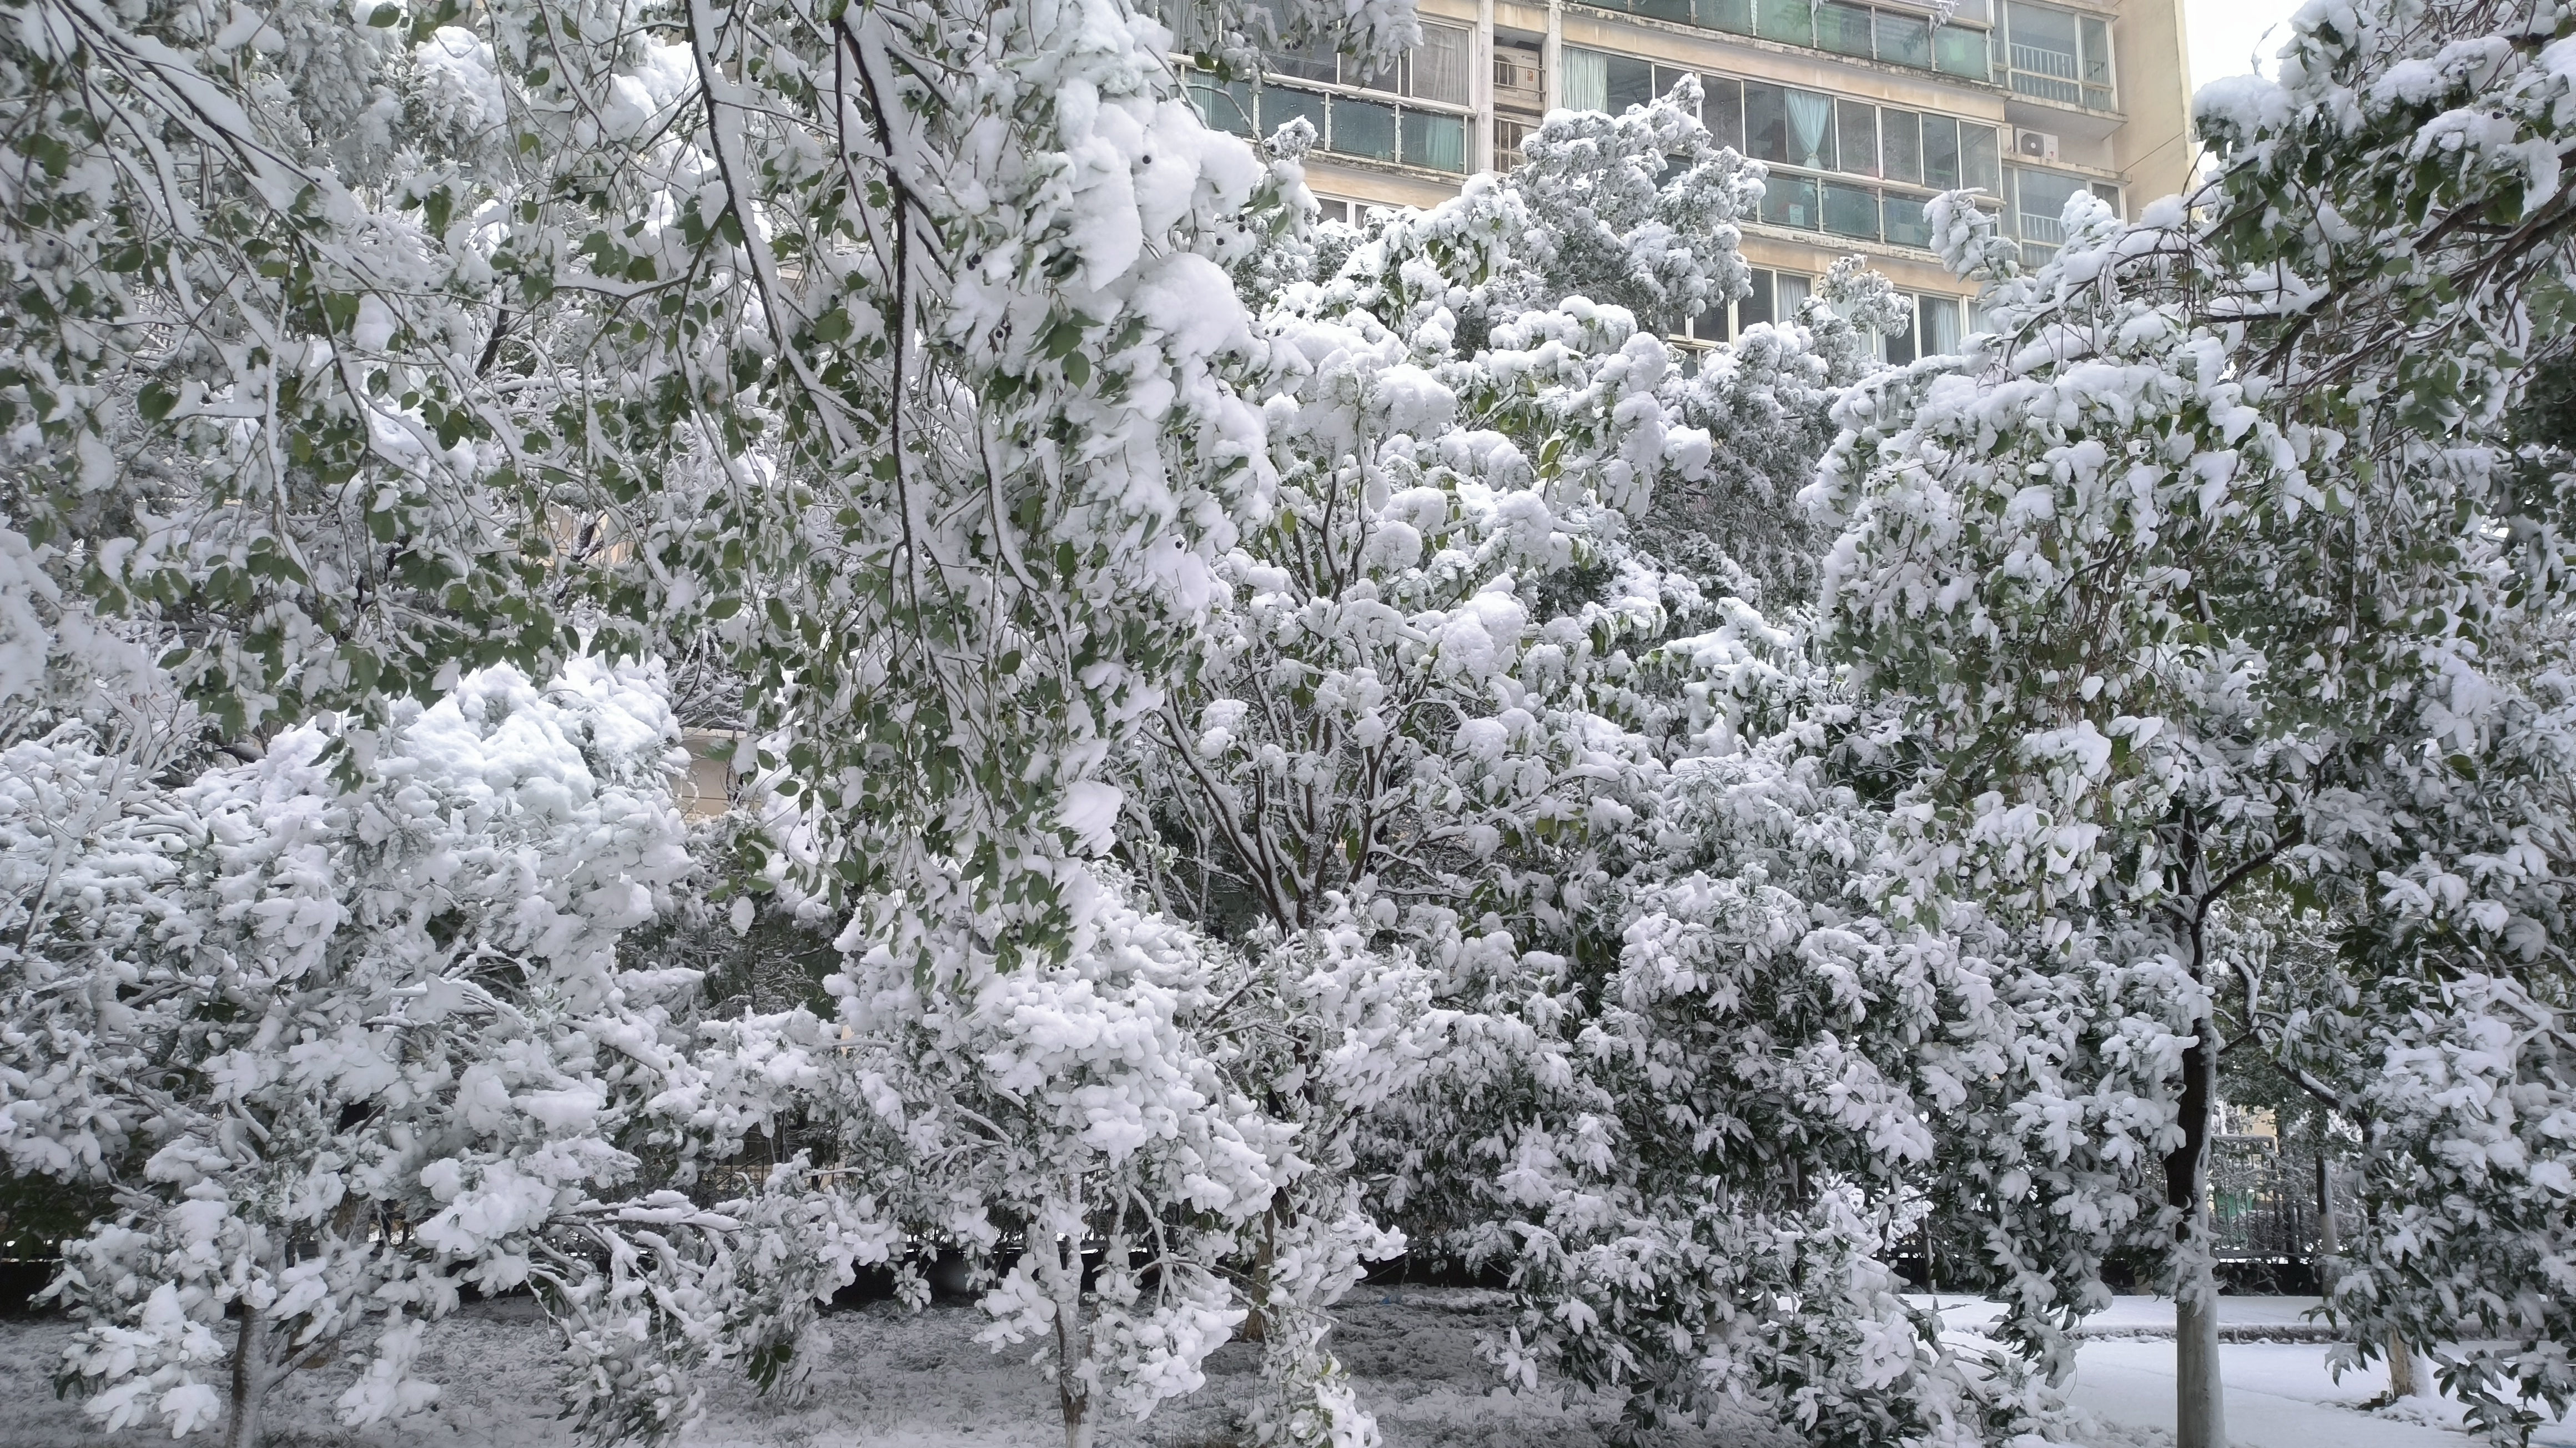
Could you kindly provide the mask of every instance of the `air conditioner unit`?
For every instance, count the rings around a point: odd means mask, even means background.
[[[2016,154],[2023,159],[2057,162],[2060,155],[2059,137],[2055,134],[2026,129],[2016,129]]]

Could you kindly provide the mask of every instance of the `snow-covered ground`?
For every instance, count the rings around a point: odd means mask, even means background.
[[[985,1317],[968,1306],[936,1304],[917,1318],[879,1304],[826,1317],[831,1346],[801,1404],[762,1400],[736,1379],[710,1384],[707,1418],[686,1443],[696,1448],[1054,1448],[1064,1441],[1051,1390],[1020,1355],[997,1355],[971,1339]],[[1617,1415],[1611,1403],[1512,1397],[1473,1351],[1474,1332],[1501,1322],[1498,1294],[1454,1289],[1408,1289],[1347,1304],[1336,1346],[1394,1448],[1595,1448]],[[270,1448],[558,1448],[569,1440],[554,1411],[544,1332],[530,1304],[474,1306],[430,1330],[422,1373],[446,1389],[438,1407],[410,1423],[354,1432],[333,1425],[328,1406],[351,1376],[346,1365],[316,1370],[284,1389]],[[0,1322],[0,1448],[136,1448],[169,1442],[166,1433],[101,1434],[90,1428],[75,1403],[56,1401],[47,1372],[70,1329],[58,1321]],[[1259,1359],[1257,1346],[1232,1342],[1212,1357],[1201,1392],[1165,1406],[1143,1425],[1120,1424],[1102,1442],[1122,1448],[1217,1448],[1235,1443]],[[1675,1440],[1675,1448],[1792,1448],[1797,1440],[1769,1426],[1739,1419]]]
[[[708,1417],[687,1442],[693,1448],[1048,1448],[1062,1442],[1050,1391],[1018,1356],[994,1354],[971,1339],[983,1317],[968,1307],[941,1304],[916,1317],[882,1303],[826,1318],[829,1347],[802,1402],[763,1400],[733,1379],[710,1384]],[[1376,1291],[1347,1306],[1337,1344],[1393,1448],[1584,1448],[1601,1443],[1615,1408],[1579,1395],[1516,1397],[1499,1390],[1472,1346],[1475,1332],[1501,1323],[1499,1295],[1468,1289]],[[446,1388],[438,1407],[407,1424],[352,1433],[331,1423],[328,1407],[352,1371],[342,1364],[305,1374],[284,1390],[273,1419],[272,1448],[555,1448],[567,1439],[554,1413],[545,1332],[528,1303],[472,1307],[431,1330],[424,1369]],[[2468,1448],[2454,1405],[2420,1400],[2373,1414],[2360,1407],[2386,1385],[2377,1373],[2332,1380],[2317,1343],[2232,1342],[2222,1347],[2231,1435],[2240,1448]],[[2102,1422],[2102,1448],[2144,1448],[2169,1442],[2174,1375],[2170,1304],[2125,1297],[2090,1325],[2096,1338],[2081,1349],[2073,1401]],[[69,1332],[59,1320],[0,1322],[0,1444],[8,1448],[136,1448],[169,1441],[161,1432],[99,1433],[50,1387],[49,1368]],[[1103,1441],[1124,1448],[1219,1448],[1236,1442],[1259,1350],[1237,1342],[1209,1361],[1207,1387],[1138,1425],[1122,1424]],[[1733,1419],[1673,1440],[1673,1448],[1791,1448],[1796,1438],[1766,1424]],[[2227,1298],[2223,1324],[2296,1326],[2311,1299]],[[1943,1316],[1964,1345],[1992,1315],[1991,1304],[1942,1298]],[[2545,1448],[2576,1448],[2576,1424],[2554,1424],[2534,1437]]]
[[[2321,1335],[2320,1325],[2307,1317],[2316,1297],[2230,1297],[2221,1298],[2222,1369],[2229,1436],[2239,1448],[2463,1448],[2460,1406],[2447,1400],[2420,1397],[2374,1411],[2363,1406],[2386,1392],[2385,1371],[2347,1373],[2339,1383],[2326,1366],[2326,1345],[2302,1339]],[[2105,1425],[2107,1440],[2165,1441],[2174,1421],[2175,1363],[2173,1306],[2169,1299],[2125,1295],[2087,1322],[2070,1399]],[[1953,1341],[1972,1347],[2001,1310],[1994,1303],[1945,1296],[1937,1302]],[[2535,1448],[2576,1448],[2576,1422],[2544,1426],[2532,1439]]]

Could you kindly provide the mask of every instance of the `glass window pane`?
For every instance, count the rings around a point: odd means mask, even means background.
[[[1380,71],[1365,71],[1356,60],[1344,56],[1340,64],[1341,83],[1367,89],[1381,91],[1391,95],[1403,93],[1404,58],[1400,57]]]
[[[2081,102],[2079,47],[2076,17],[2069,12],[2016,1],[2006,6],[2008,53],[2012,88],[2018,92],[2069,103]]]
[[[1268,137],[1293,119],[1305,119],[1313,128],[1320,145],[1325,135],[1324,98],[1316,93],[1284,87],[1264,86],[1260,93],[1260,118],[1261,134]]]
[[[1874,241],[1880,237],[1879,196],[1874,188],[1829,182],[1822,185],[1823,229],[1837,235]]]
[[[1691,327],[1691,335],[1699,340],[1711,342],[1723,342],[1731,340],[1728,308],[1722,303],[1707,310],[1694,320]]]
[[[1448,172],[1463,173],[1466,169],[1466,125],[1462,118],[1408,110],[1402,116],[1402,160],[1409,164]]]
[[[1811,279],[1803,275],[1783,272],[1778,274],[1776,286],[1776,308],[1781,320],[1797,321],[1798,308],[1811,294]]]
[[[1265,53],[1263,62],[1265,74],[1275,77],[1305,79],[1333,82],[1337,75],[1337,57],[1329,45],[1320,42],[1297,51],[1273,51]]]
[[[1717,145],[1733,148],[1744,155],[1746,145],[1741,84],[1734,79],[1703,74],[1703,121]]]
[[[2014,167],[2012,178],[2014,194],[2010,232],[2028,242],[2054,247],[2063,240],[2062,214],[2069,197],[2087,188],[2082,178],[2056,173]]]
[[[1823,49],[1843,54],[1867,57],[1872,54],[1871,15],[1867,8],[1837,0],[1826,0],[1817,8],[1816,21],[1819,41]]]
[[[1319,199],[1319,220],[1346,224],[1349,220],[1349,208],[1347,202],[1331,199]]]
[[[1696,0],[1695,17],[1698,24],[1705,27],[1738,34],[1749,34],[1754,30],[1752,0]]]
[[[1790,158],[1785,89],[1767,83],[1747,81],[1743,86],[1746,131],[1750,146],[1747,156],[1768,162],[1787,162]]]
[[[1201,72],[1192,74],[1188,82],[1189,95],[1205,123],[1212,129],[1243,137],[1256,136],[1254,85],[1249,80],[1221,81],[1212,75]]]
[[[1608,109],[1609,66],[1612,58],[1605,53],[1568,47],[1563,50],[1562,103],[1565,108],[1578,111],[1603,111]]]
[[[2091,185],[2092,192],[2109,207],[2115,216],[2121,215],[2121,190],[2116,184],[2096,182]]]
[[[1960,305],[1954,298],[1923,297],[1918,306],[1921,348],[1924,355],[1955,355],[1962,339]]]
[[[1856,174],[1879,175],[1877,108],[1866,104],[1849,101],[1836,101],[1839,170]]]
[[[1875,16],[1875,46],[1877,58],[1894,63],[1928,69],[1932,67],[1933,59],[1931,28],[1927,18],[1879,10]]]
[[[2087,16],[2079,18],[2082,45],[2083,81],[2087,86],[2108,86],[2113,83],[2108,22],[2098,17]]]
[[[1959,124],[1952,118],[1927,114],[1922,116],[1923,183],[1939,189],[1952,189],[1961,185],[1959,157]]]
[[[1881,336],[1884,360],[1893,365],[1904,365],[1916,359],[1915,324],[1910,317]],[[1900,293],[1911,309],[1919,306],[1921,299],[1910,294]]]
[[[1923,182],[1921,117],[1918,113],[1882,107],[1880,114],[1882,140],[1881,173],[1889,179],[1916,185]]]
[[[1674,88],[1689,72],[1666,66],[1658,65],[1653,68],[1653,94],[1659,98],[1670,95]],[[1702,105],[1706,103],[1705,87],[1703,87]]]
[[[1932,244],[1932,232],[1924,211],[1925,203],[1930,198],[1889,193],[1884,197],[1885,238],[1890,244],[1928,249]]]
[[[1836,163],[1833,126],[1834,108],[1833,98],[1824,94],[1789,89],[1785,94],[1791,163],[1819,170],[1834,169]]]
[[[1331,128],[1326,149],[1342,154],[1391,161],[1397,159],[1397,138],[1394,107],[1382,104],[1336,97],[1331,104]]]
[[[1464,106],[1468,101],[1468,72],[1471,49],[1471,32],[1464,28],[1424,22],[1422,26],[1423,42],[1411,56],[1410,96]]]
[[[2005,7],[2009,41],[2014,51],[2013,63],[2016,69],[2027,68],[2055,74],[2053,59],[2025,65],[2022,52],[2040,50],[2065,58],[2064,79],[2077,79],[2074,63],[2078,48],[2077,17],[2068,11],[2014,0]]]
[[[1958,25],[1944,25],[1934,33],[1935,67],[1940,72],[1984,82],[1990,79],[1987,33]]]
[[[1613,55],[1607,57],[1606,104],[1600,108],[1615,116],[1622,114],[1631,107],[1647,105],[1654,98],[1653,67],[1649,62],[1631,57]]]
[[[1756,33],[1766,39],[1807,46],[1814,45],[1813,10],[1807,0],[1756,0]]]
[[[1774,306],[1775,273],[1767,269],[1752,269],[1750,273],[1750,288],[1747,294],[1734,303],[1738,332],[1755,325],[1774,322],[1778,318]]]
[[[1771,224],[1806,230],[1821,229],[1818,208],[1817,183],[1811,179],[1775,174],[1768,179],[1761,211],[1762,220]]]
[[[1961,165],[1961,185],[1999,195],[2001,191],[1998,152],[1998,133],[1995,127],[1963,122],[1959,124]]]
[[[1691,0],[1634,0],[1633,9],[1635,13],[1646,16],[1684,24],[1691,23]]]

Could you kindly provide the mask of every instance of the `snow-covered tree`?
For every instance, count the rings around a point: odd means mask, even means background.
[[[968,899],[912,906],[865,904],[840,940],[850,963],[826,985],[842,1002],[834,1076],[845,1108],[847,1158],[885,1209],[921,1238],[962,1249],[986,1277],[984,1338],[998,1350],[1031,1340],[1058,1393],[1067,1448],[1087,1448],[1108,1416],[1146,1417],[1158,1402],[1201,1387],[1200,1365],[1244,1317],[1223,1265],[1248,1247],[1246,1228],[1268,1211],[1293,1135],[1235,1087],[1203,1032],[1220,978],[1188,925],[1133,909],[1114,879],[1075,867],[1059,884],[1075,934],[1059,958],[1003,968]]]
[[[1869,367],[1863,326],[1885,324],[1886,284],[1849,265],[1802,315],[1687,369],[1658,331],[1743,286],[1732,226],[1758,200],[1759,169],[1718,148],[1670,101],[1620,117],[1559,115],[1528,142],[1529,167],[1470,183],[1458,200],[1316,243],[1332,272],[1276,293],[1269,433],[1279,507],[1220,567],[1237,592],[1212,612],[1204,662],[1138,744],[1126,852],[1162,902],[1227,934],[1289,981],[1317,960],[1321,996],[1273,988],[1269,1097],[1301,1125],[1301,1151],[1350,1142],[1299,1185],[1405,1223],[1416,1247],[1505,1265],[1525,1302],[1515,1331],[1491,1347],[1516,1384],[1550,1367],[1625,1394],[1641,1427],[1744,1393],[1818,1436],[1855,1442],[1975,1424],[1982,1410],[1928,1348],[1875,1258],[1905,1223],[1903,1173],[1930,1149],[1918,1122],[1983,1025],[1935,1048],[1923,1042],[1988,994],[1983,963],[1913,926],[1865,919],[1882,826],[1834,752],[1853,720],[1799,640],[1736,598],[1773,579],[1793,599],[1804,521],[1791,500],[1829,436],[1832,397]],[[1331,1301],[1253,1281],[1281,1337]],[[1308,1010],[1309,1000],[1375,1000],[1360,1017]],[[1273,260],[1243,273],[1257,289],[1293,269]],[[1777,550],[1745,564],[1729,552],[1741,539]]]
[[[2070,202],[2064,251],[2033,275],[1963,201],[1940,202],[1946,250],[1996,306],[1997,334],[1856,390],[1814,496],[1843,536],[1826,564],[1833,643],[1877,691],[1911,702],[1924,765],[1903,800],[1920,824],[1916,871],[2031,937],[2036,978],[2094,1017],[2092,1067],[2026,1104],[2028,1126],[1965,1178],[2029,1346],[2046,1346],[2048,1317],[2094,1292],[2094,1254],[2125,1234],[2158,1251],[2174,1272],[2182,1332],[2181,1442],[2223,1443],[2203,1174],[2220,1050],[2260,1049],[2371,1134],[2372,1201],[2333,1301],[2367,1353],[2453,1335],[2460,1317],[2516,1347],[2446,1353],[2443,1375],[2499,1435],[2530,1422],[2510,1396],[2565,1402],[2563,1280],[2576,1226],[2555,1149],[2522,1144],[2572,1098],[2555,1047],[2576,805],[2567,734],[2565,575],[2553,518],[2524,509],[2507,430],[2528,358],[2562,338],[2572,203],[2557,159],[2576,138],[2564,19],[2550,6],[2392,2],[2303,12],[2275,83],[2249,77],[2204,91],[2198,117],[2221,162],[2197,219],[2169,200],[2125,226],[2085,197]],[[2264,909],[2332,942],[2333,976],[2289,991]],[[2026,1235],[2037,1193],[2064,1226]]]
[[[0,965],[9,1028],[0,1041],[0,1144],[13,1171],[106,1181],[116,1212],[70,1243],[53,1291],[82,1324],[61,1370],[106,1427],[159,1421],[178,1434],[219,1422],[239,1448],[258,1442],[262,1398],[276,1378],[368,1335],[374,1356],[337,1406],[350,1424],[413,1411],[436,1393],[411,1373],[424,1323],[454,1308],[461,1290],[534,1289],[564,1336],[567,1404],[599,1440],[668,1439],[693,1413],[692,1366],[737,1355],[771,1376],[788,1364],[800,1308],[846,1279],[853,1258],[885,1255],[892,1233],[803,1191],[791,1173],[716,1211],[678,1191],[780,1109],[770,1081],[696,1060],[688,1017],[695,976],[626,965],[618,946],[691,870],[668,789],[676,731],[653,674],[580,660],[542,689],[506,666],[472,675],[436,706],[396,708],[384,747],[335,773],[327,723],[281,731],[255,761],[221,758],[180,786],[122,776],[135,762],[77,721],[0,753],[0,860],[11,901]]]

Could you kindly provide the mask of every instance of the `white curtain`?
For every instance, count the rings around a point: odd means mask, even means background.
[[[1470,33],[1463,28],[1426,23],[1422,25],[1423,41],[1412,55],[1412,85],[1407,93],[1418,98],[1459,105],[1467,104],[1470,45]]]
[[[1608,54],[1566,47],[1561,53],[1563,58],[1563,83],[1561,104],[1568,110],[1607,112],[1609,99]],[[1830,101],[1826,101],[1827,110],[1830,115]]]
[[[1790,89],[1786,94],[1786,106],[1791,136],[1791,155],[1797,164],[1814,169],[1832,169],[1829,147],[1834,114],[1834,104],[1831,96]]]

